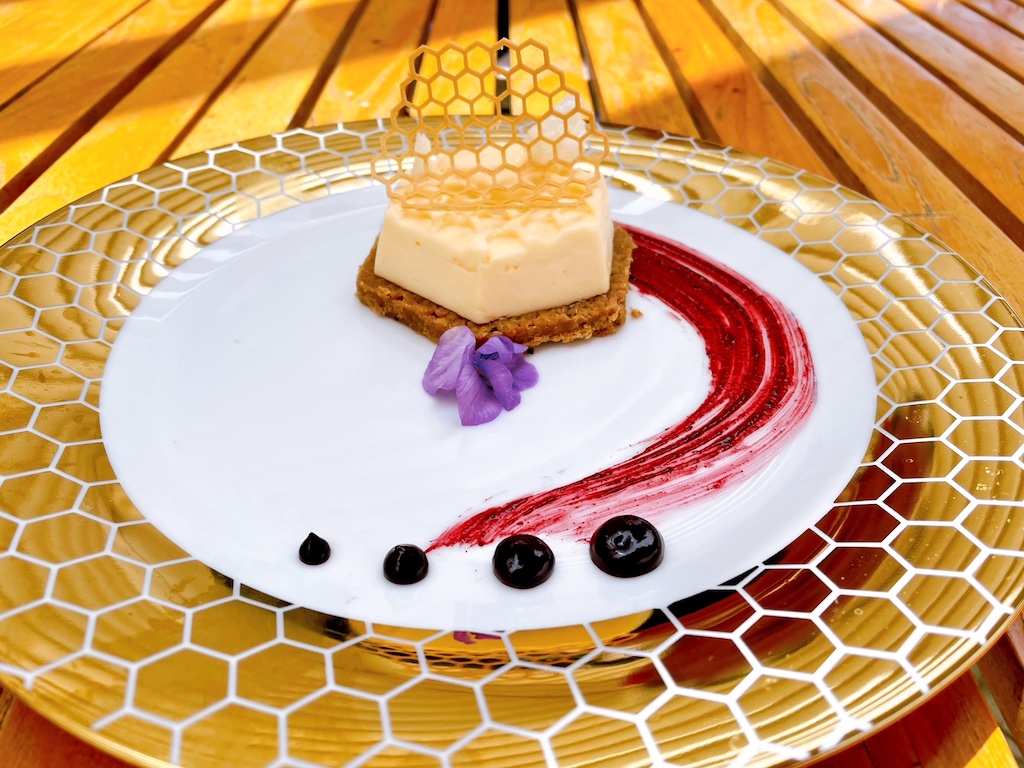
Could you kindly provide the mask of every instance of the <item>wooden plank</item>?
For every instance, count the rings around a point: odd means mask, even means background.
[[[19,205],[0,216],[0,243],[51,212],[89,192],[153,165],[223,80],[228,76],[286,4],[287,0],[228,0],[195,33],[156,68],[112,110],[38,178],[19,198]],[[11,204],[0,196],[0,210]]]
[[[936,2],[932,0],[901,0],[905,5],[949,34],[1019,79],[1024,79],[1024,40],[971,9],[956,2]]]
[[[61,768],[128,768],[126,764],[80,741],[37,714],[4,689],[0,688],[0,760],[5,768],[49,768],[57,766]]]
[[[206,110],[172,152],[178,157],[230,142],[286,130],[323,63],[359,5],[359,0],[298,0],[229,85]]]
[[[712,125],[720,142],[761,155],[776,158],[826,177],[832,177],[828,167],[812,146],[793,124],[751,70],[735,47],[697,0],[666,2],[662,0],[641,0],[642,5],[669,52]]]
[[[551,63],[565,73],[567,85],[580,93],[583,106],[592,112],[594,106],[575,24],[567,0],[509,0],[509,37],[518,44],[532,38],[548,47]],[[513,113],[521,110],[520,105],[513,105]]]
[[[866,28],[858,17],[840,5],[819,0],[780,0],[779,4],[848,64],[847,77],[853,76],[868,84],[876,102],[888,100],[888,111],[907,133],[917,126],[930,139],[934,161],[965,190],[970,190],[975,203],[1006,230],[1019,226],[1024,217],[1024,197],[1020,194],[1024,160],[1024,145],[1010,136],[957,93],[872,29]],[[1024,102],[1024,83],[1005,95]],[[920,136],[914,143],[927,152],[930,144]]]
[[[600,119],[613,123],[665,130],[679,135],[697,136],[699,131],[669,70],[662,58],[633,0],[577,0],[576,5],[579,22],[597,90]]]
[[[150,69],[147,65],[163,46],[174,43],[174,38],[188,28],[209,5],[211,0],[183,0],[176,3],[149,3],[88,45],[0,112],[0,185],[13,184],[3,192],[8,197],[16,196],[34,180],[30,173],[18,178],[29,165],[39,166],[37,174],[42,171],[51,158],[56,158],[132,88]]]
[[[917,758],[917,764],[926,767],[965,766],[965,768],[1008,768],[1017,764],[973,676],[968,672],[956,679],[941,694],[928,700],[918,709],[899,721],[898,726],[904,730]],[[878,756],[882,758],[878,765],[888,765],[883,754]]]
[[[490,45],[496,42],[498,32],[497,3],[480,2],[480,0],[438,0],[431,25],[427,45],[437,49],[448,43],[454,43],[464,48],[477,41]],[[442,103],[454,96],[454,88],[435,81],[431,89],[431,95]],[[493,103],[482,100],[473,107],[476,114],[494,114]],[[496,93],[496,78],[490,75],[484,83],[483,92],[492,94]],[[435,73],[436,68],[431,68],[427,62],[421,62],[419,72],[428,78]],[[440,104],[433,104],[423,109],[423,114],[443,114]],[[414,94],[414,103],[426,97],[426,88],[418,84]],[[449,114],[466,114],[470,111],[468,107],[458,105],[448,109]],[[478,96],[480,92],[464,91],[464,85],[460,91],[471,98]],[[480,66],[488,66],[481,58]],[[472,65],[479,66],[475,60]]]
[[[984,15],[993,21],[1019,34],[1024,36],[1024,8],[1011,0],[959,0],[966,6]]]
[[[845,5],[884,33],[917,59],[935,70],[956,88],[1020,135],[1024,132],[1024,99],[1006,97],[1019,91],[1020,83],[1001,69],[907,10],[895,0],[841,0]]]
[[[716,11],[764,64],[770,68],[772,76],[816,126],[859,178],[870,195],[949,244],[986,274],[1001,275],[1010,260],[1024,260],[1022,250],[972,203],[968,196],[953,183],[907,137],[858,90],[766,0],[715,0]]]
[[[431,3],[420,0],[372,0],[360,18],[349,43],[316,102],[306,124],[315,125],[374,118],[388,115],[401,98],[400,85],[409,73],[409,56],[422,42],[431,13]]]
[[[86,3],[69,3],[64,0],[32,0],[32,2],[0,2],[0,39],[7,41],[0,49],[0,106],[6,102],[35,80],[43,75],[147,1],[143,0],[92,0]]]
[[[1011,625],[1009,629],[986,654],[979,662],[978,666],[1006,723],[1007,727],[1018,745],[1024,745],[1024,623],[1019,616]]]

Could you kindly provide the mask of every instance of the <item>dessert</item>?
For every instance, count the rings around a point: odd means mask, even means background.
[[[402,88],[413,95],[392,112],[392,126],[382,139],[382,153],[374,162],[374,175],[387,186],[390,199],[379,238],[357,276],[357,296],[378,314],[395,318],[436,342],[447,329],[465,324],[479,341],[499,334],[525,346],[612,334],[626,319],[625,302],[633,244],[627,232],[613,226],[605,183],[597,165],[607,153],[606,140],[589,126],[593,119],[559,71],[550,65],[546,48],[531,41],[520,46],[502,40],[494,45],[446,46],[438,51],[422,47],[412,58],[433,57],[437,60],[410,76]],[[499,73],[507,83],[497,95],[486,94],[482,83]],[[448,114],[449,103],[467,106],[471,116],[459,122]],[[441,105],[434,91],[454,87],[456,99]],[[500,114],[496,105],[511,98],[517,115]],[[510,66],[500,66],[497,59],[504,48],[510,57]],[[442,109],[440,119],[426,119],[431,106]],[[416,119],[410,122],[399,118],[404,108]],[[400,139],[404,151],[393,150]]]
[[[663,539],[655,527],[648,521],[635,515],[621,515],[606,520],[595,532],[590,543],[590,553],[593,563],[607,574],[621,578],[633,577],[646,574],[655,569],[662,561],[664,554]]]

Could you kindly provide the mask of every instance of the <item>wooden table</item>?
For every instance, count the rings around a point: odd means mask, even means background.
[[[572,83],[591,96],[599,119],[701,137],[776,158],[833,179],[877,199],[945,241],[989,278],[1019,311],[1024,305],[1024,6],[1019,0],[514,0],[499,4],[466,0],[96,0],[85,3],[4,0],[0,5],[0,243],[81,195],[154,164],[213,146],[281,130],[385,115],[393,103],[411,50],[424,42],[538,38],[547,44]],[[1014,766],[1009,739],[1024,745],[1024,628],[1019,620],[976,667],[903,720],[821,764],[834,767]],[[65,734],[0,690],[0,762],[7,768],[123,765]],[[978,683],[984,677],[1009,726],[1001,731]]]

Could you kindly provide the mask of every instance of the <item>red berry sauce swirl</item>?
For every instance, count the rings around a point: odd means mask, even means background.
[[[654,520],[726,488],[759,470],[798,432],[812,410],[816,394],[815,375],[807,342],[801,326],[784,305],[739,274],[679,244],[627,226],[636,243],[630,281],[641,292],[657,298],[696,330],[705,342],[711,376],[709,395],[693,414],[650,440],[646,448],[634,457],[568,485],[529,495],[479,512],[448,529],[434,540],[429,550],[452,546],[485,545],[516,533],[546,533],[588,539],[595,528],[611,516],[626,512]]]

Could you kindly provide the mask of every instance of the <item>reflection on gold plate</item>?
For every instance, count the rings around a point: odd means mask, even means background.
[[[964,670],[1007,625],[1020,604],[1024,566],[1023,472],[1015,457],[1024,442],[1024,337],[1019,319],[970,266],[907,221],[847,189],[779,163],[698,142],[609,127],[611,155],[603,167],[613,185],[681,204],[736,225],[792,256],[831,288],[856,321],[870,352],[878,385],[876,424],[865,460],[831,510],[782,552],[725,586],[638,614],[579,626],[492,636],[372,625],[299,608],[238,584],[190,557],[145,519],[122,491],[107,459],[99,428],[98,393],[111,343],[139,300],[173,268],[246,222],[316,199],[367,186],[382,125],[362,123],[262,138],[162,165],[95,193],[47,218],[0,250],[0,681],[44,714],[93,744],[140,765],[479,765],[646,765],[653,757],[688,766],[773,766],[845,745],[899,715]]]

